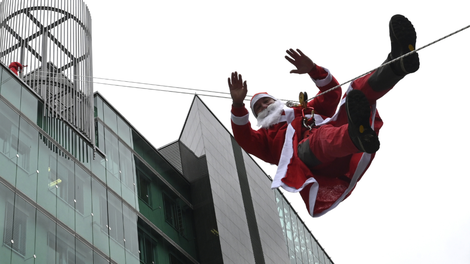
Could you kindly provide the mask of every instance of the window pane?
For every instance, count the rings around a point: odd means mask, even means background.
[[[104,121],[108,127],[110,127],[116,134],[117,132],[117,117],[115,112],[104,102],[103,101],[104,115]]]
[[[121,196],[121,182],[119,170],[119,158],[118,141],[117,137],[113,134],[107,129],[105,129],[105,145],[106,160],[107,180],[106,182],[108,186]]]
[[[103,103],[102,99],[98,96],[95,96],[94,100],[95,104],[94,108],[95,116],[96,117],[101,118],[99,119],[104,120],[103,115]]]
[[[33,256],[34,252],[35,227],[36,209],[22,198],[17,195],[15,199],[14,225],[13,228],[13,249],[19,254],[12,254],[12,263],[24,263],[24,257]],[[28,263],[33,263],[33,261],[29,261]]]
[[[117,116],[118,126],[118,134],[121,139],[128,145],[132,148],[131,131],[130,127],[127,124],[120,116]]]
[[[38,172],[37,197],[37,202],[50,213],[55,216],[56,214],[57,194],[58,184],[57,177],[57,153],[58,149],[56,145],[51,142],[48,138],[41,134],[39,134]]]
[[[108,217],[110,241],[110,255],[112,259],[125,259],[124,240],[124,229],[123,218],[122,203],[121,199],[109,191],[108,192]]]
[[[0,246],[0,256],[8,262],[10,260],[12,252],[10,247],[11,243],[13,228],[13,213],[14,193],[4,185],[0,183],[1,202],[0,205],[0,236],[3,240],[2,244],[9,245],[7,246]]]
[[[80,240],[78,239],[75,240],[76,246],[76,255],[75,264],[92,264],[93,262],[93,250],[90,248]]]
[[[140,259],[141,263],[153,263],[156,259],[156,243],[151,237],[147,235],[144,231],[140,230],[139,235],[139,245]]]
[[[92,192],[91,185],[92,179],[90,175],[84,170],[80,166],[76,165],[75,168],[75,195],[76,203],[75,207],[76,227],[76,232],[81,236],[91,243],[92,243],[92,218],[91,214],[92,210]]]
[[[99,249],[103,252],[108,255],[109,253],[109,246],[108,227],[107,206],[106,187],[97,180],[92,178],[92,184],[93,218],[93,245]]]
[[[124,227],[125,247],[129,253],[134,255],[134,256],[138,258],[138,231],[137,222],[138,218],[136,212],[126,205],[123,206],[124,223]]]
[[[59,151],[57,167],[57,172],[56,179],[58,188],[57,189],[57,218],[68,226],[74,229],[75,225],[75,182],[74,165],[74,161],[62,151]],[[51,181],[55,179],[52,177]]]
[[[43,114],[42,113],[38,107],[39,103],[37,97],[30,92],[28,88],[22,87],[23,90],[21,96],[21,112],[28,118],[35,123],[38,124],[38,116]]]
[[[30,198],[36,202],[37,181],[38,159],[38,149],[39,139],[38,137],[39,133],[35,128],[21,118],[20,125],[20,131],[18,147],[18,163],[17,174],[16,187],[24,193]]]
[[[91,161],[91,167],[93,174],[97,176],[101,181],[106,182],[105,161],[106,163],[105,157],[103,157],[98,151],[97,153],[96,151],[95,156]]]
[[[2,86],[0,92],[8,101],[18,109],[20,109],[21,90],[21,86],[17,79],[10,73],[6,71],[3,71],[1,85]]]
[[[94,252],[93,257],[93,264],[109,264],[110,262],[104,257],[99,254],[100,253]]]
[[[66,263],[70,263],[74,264],[75,262],[75,240],[74,236],[63,228],[61,226],[57,225],[56,247],[55,248],[56,263],[59,264]]]
[[[56,223],[39,211],[37,211],[36,230],[36,241],[35,246],[36,258],[35,263],[44,264],[55,264],[55,255],[56,233]]]
[[[19,115],[16,113],[2,101],[0,99],[0,162],[1,174],[7,181],[13,185],[15,185],[16,171],[17,149],[18,139]]]
[[[124,246],[124,230],[123,219],[122,202],[117,196],[112,193],[108,191],[108,214],[109,232],[110,236],[120,244]]]
[[[136,180],[134,164],[134,160],[131,151],[123,144],[119,141],[119,160],[121,177],[122,191],[122,196],[124,200],[125,200],[134,207],[136,206],[136,188],[135,184]]]
[[[140,160],[135,157],[135,162],[137,177],[137,190],[139,199],[142,201],[151,208],[152,207],[151,186],[151,181],[150,181],[152,173]]]

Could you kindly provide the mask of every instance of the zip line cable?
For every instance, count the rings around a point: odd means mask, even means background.
[[[92,83],[96,84],[100,84],[105,85],[122,87],[127,88],[140,89],[145,90],[156,91],[167,92],[183,94],[187,94],[192,95],[196,93],[179,91],[165,90],[166,89],[149,88],[141,87],[126,85],[108,83],[94,82]],[[201,94],[200,95],[211,97],[221,98],[226,99],[231,99],[231,97],[223,96],[219,95]],[[153,86],[159,86],[175,88],[183,89],[200,91],[204,91],[205,90],[200,90],[188,88],[183,88],[172,86],[159,85],[153,84]],[[207,91],[204,92],[219,93],[223,94],[223,92]]]
[[[139,89],[145,90],[166,92],[192,95],[200,92],[217,94],[219,95],[203,94],[199,94],[197,95],[212,97],[227,99],[231,99],[230,92],[223,92],[191,88],[157,84],[130,81],[96,77],[85,76],[81,76],[84,80],[78,80],[84,82],[90,82],[96,84],[115,86],[126,88]],[[466,29],[470,28],[470,24],[460,29],[423,46],[415,50],[409,52],[405,54],[379,66],[367,72],[333,87],[316,95],[308,100],[309,101],[334,90],[342,86],[366,75],[388,65],[402,58],[410,55],[426,48],[434,44],[452,36]],[[93,81],[93,79],[116,82],[126,83],[138,85],[146,85],[151,86],[164,87],[173,89],[188,90],[194,92],[188,92],[153,88],[149,88],[140,86],[127,85],[110,83],[99,82]],[[51,78],[57,80],[61,79],[71,81],[64,76],[64,77],[55,76]],[[244,101],[249,101],[253,96],[248,94]],[[297,102],[297,101],[282,99],[278,100],[289,102]],[[45,71],[33,71],[29,73],[41,73]],[[50,72],[46,72],[47,74],[52,73]],[[85,80],[90,78],[91,80]]]
[[[470,27],[470,25],[467,26],[462,28],[437,40],[434,41],[422,47],[415,50],[409,52],[386,63],[385,63],[380,66],[361,75],[345,82],[341,84],[335,86],[321,93],[320,93],[313,97],[307,100],[309,101],[319,96],[323,95],[336,89],[346,84],[364,76],[371,73],[372,72],[392,63],[404,57],[408,56],[432,45],[445,39],[462,31]]]

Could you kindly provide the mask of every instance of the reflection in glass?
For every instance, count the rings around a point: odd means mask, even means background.
[[[13,185],[15,185],[16,171],[17,150],[18,140],[19,115],[16,113],[1,100],[0,101],[0,166],[3,178],[4,178]]]

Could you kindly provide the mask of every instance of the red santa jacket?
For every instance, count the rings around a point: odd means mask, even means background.
[[[301,108],[285,108],[280,122],[266,129],[253,130],[249,121],[249,115],[247,109],[243,107],[232,107],[232,128],[235,138],[241,147],[246,151],[269,163],[278,165],[278,169],[272,183],[272,188],[282,187],[289,192],[300,192],[311,216],[318,216],[322,215],[335,207],[349,195],[362,175],[368,167],[373,159],[373,155],[361,153],[339,160],[333,166],[325,167],[313,172],[297,157],[297,146],[306,129],[302,125]],[[341,97],[341,89],[339,88],[316,98],[307,104],[315,109],[315,120],[317,125],[338,122],[336,109]],[[330,89],[339,83],[325,68],[318,67],[309,73],[321,92]],[[381,120],[379,120],[377,130],[382,125]],[[337,170],[337,166],[342,166],[344,170]],[[343,97],[342,104],[346,101]]]
[[[18,71],[23,69],[23,65],[17,62],[13,62],[9,65],[9,69],[13,71],[16,75],[18,75]]]

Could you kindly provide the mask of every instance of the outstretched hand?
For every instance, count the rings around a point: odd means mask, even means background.
[[[242,76],[243,75],[236,73],[238,72],[232,72],[231,77],[232,78],[228,78],[228,84],[230,89],[230,93],[233,101],[233,105],[236,106],[243,106],[243,103],[245,98],[247,94],[247,85],[246,81],[243,81]]]
[[[286,51],[289,56],[284,57],[298,69],[291,70],[290,73],[293,73],[302,74],[310,72],[316,65],[309,57],[304,54],[298,49],[296,50],[290,49]]]

